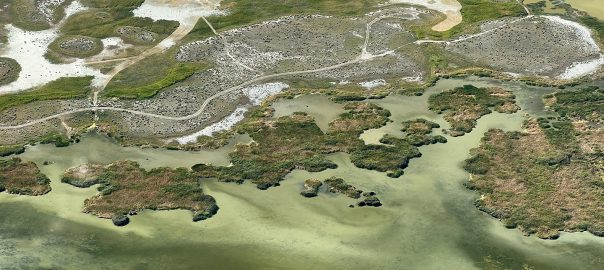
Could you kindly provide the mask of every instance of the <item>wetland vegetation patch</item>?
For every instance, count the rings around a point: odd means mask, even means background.
[[[6,191],[7,192],[13,194],[36,196],[45,194],[51,191],[50,182],[49,178],[42,174],[35,163],[31,162],[24,162],[18,158],[11,158],[13,159],[0,160],[0,192]]]
[[[327,154],[338,152],[349,153],[352,163],[357,167],[386,172],[392,177],[399,177],[410,160],[421,155],[417,148],[422,145],[446,141],[445,137],[408,133],[403,139],[387,135],[383,139],[384,145],[366,145],[359,136],[366,130],[382,127],[389,121],[390,112],[374,104],[365,102],[349,102],[344,107],[347,111],[329,124],[329,129],[324,133],[317,125],[313,118],[304,113],[296,113],[276,119],[272,118],[272,110],[267,107],[257,109],[247,122],[241,124],[237,130],[241,133],[247,133],[254,141],[250,144],[238,145],[235,152],[230,155],[232,166],[226,167],[217,167],[201,164],[195,165],[192,169],[199,172],[205,177],[212,177],[222,181],[237,182],[250,181],[256,184],[258,188],[263,189],[278,185],[288,173],[295,169],[300,169],[313,172],[336,168],[337,165],[327,159]]]
[[[604,93],[602,89],[584,88],[586,89],[561,92],[546,97],[546,101],[559,116],[553,117],[527,120],[524,132],[504,132],[500,130],[492,130],[486,133],[480,147],[472,151],[473,156],[466,161],[465,169],[472,174],[468,187],[478,190],[483,196],[475,202],[480,209],[500,219],[509,227],[517,227],[527,234],[535,234],[541,238],[557,238],[560,231],[588,231],[596,235],[604,236],[604,169],[604,105]]]
[[[432,95],[429,99],[429,109],[443,115],[445,119],[451,126],[449,133],[453,136],[461,136],[471,131],[476,125],[476,121],[483,116],[489,114],[494,110],[501,113],[514,113],[520,109],[515,102],[515,96],[509,91],[499,88],[492,87],[488,88],[481,88],[470,85],[466,85],[452,89],[438,94]]]
[[[204,220],[213,216],[219,210],[214,198],[204,193],[200,186],[200,179],[196,174],[185,168],[156,168],[148,171],[141,168],[136,162],[128,161],[119,161],[106,166],[91,164],[83,165],[70,169],[64,174],[62,181],[79,187],[87,187],[97,184],[100,193],[85,201],[83,211],[104,218],[112,219],[119,226],[127,225],[126,215],[134,215],[138,212],[146,209],[155,210],[161,210],[184,209],[192,211],[194,221]]]

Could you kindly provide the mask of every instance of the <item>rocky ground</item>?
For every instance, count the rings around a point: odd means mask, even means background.
[[[445,46],[448,51],[461,55],[471,60],[477,65],[490,67],[500,71],[526,75],[548,76],[554,78],[564,73],[573,63],[596,59],[600,58],[600,50],[586,28],[570,21],[565,21],[556,17],[536,16],[513,20],[507,19],[499,24],[505,24],[505,27],[496,27],[497,22],[491,22],[483,26],[483,30],[490,31],[482,35],[467,39],[461,38],[457,41],[449,42]]]

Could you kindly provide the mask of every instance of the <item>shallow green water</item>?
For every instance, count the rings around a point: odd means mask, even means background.
[[[513,89],[525,111],[511,115],[491,114],[481,119],[473,132],[459,138],[449,138],[449,143],[421,147],[423,157],[413,160],[402,178],[392,180],[381,173],[355,168],[346,154],[334,154],[330,158],[339,165],[338,169],[315,173],[294,170],[279,187],[264,191],[257,190],[253,185],[204,182],[205,191],[216,198],[221,208],[219,214],[210,220],[199,223],[191,223],[191,214],[186,211],[145,212],[132,218],[131,224],[123,228],[114,227],[110,222],[80,212],[84,199],[94,194],[94,189],[80,189],[59,183],[59,175],[66,168],[90,161],[106,163],[125,158],[136,160],[145,167],[168,166],[188,166],[200,162],[227,165],[226,154],[232,149],[232,145],[218,151],[191,153],[118,147],[101,136],[88,136],[79,144],[63,149],[46,145],[33,147],[20,157],[40,164],[45,160],[54,161],[52,165],[40,167],[52,180],[53,191],[47,195],[35,198],[0,195],[0,269],[54,268],[61,269],[232,269],[476,269],[494,268],[519,269],[526,265],[538,269],[600,269],[604,261],[604,240],[585,233],[565,234],[557,241],[546,241],[522,235],[519,231],[506,229],[496,220],[478,211],[472,204],[477,195],[461,186],[468,175],[459,167],[471,148],[478,146],[482,134],[490,128],[519,129],[525,113],[543,110],[540,95],[533,91],[547,91],[505,82],[504,87]],[[385,205],[380,208],[348,208],[355,201],[344,197],[325,194],[311,200],[298,195],[303,181],[310,177],[322,179],[331,176],[339,176],[366,191],[375,190]],[[443,120],[425,109],[426,97],[405,97],[393,96],[374,102],[392,111],[393,122],[375,134],[398,133],[401,121],[417,117],[426,117],[447,127]],[[313,96],[288,101],[292,106],[275,105],[277,115],[291,113],[293,108],[303,108],[324,98]],[[429,91],[432,93],[469,82],[460,80],[445,80]],[[484,80],[472,81],[474,85],[495,85],[499,83]],[[329,113],[321,120],[326,123],[337,114]],[[377,137],[367,131],[365,140]]]
[[[579,10],[587,12],[590,15],[596,17],[601,20],[604,19],[604,7],[603,3],[599,0],[565,0],[565,2],[569,3],[571,6]]]

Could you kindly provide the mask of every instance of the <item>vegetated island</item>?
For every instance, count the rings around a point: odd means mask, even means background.
[[[343,178],[333,177],[327,179],[322,182],[316,179],[307,179],[304,183],[304,190],[299,194],[305,197],[310,198],[318,196],[321,187],[326,186],[325,190],[326,192],[343,194],[353,199],[362,199],[355,204],[360,207],[368,206],[379,207],[383,205],[377,196],[376,198],[376,193],[372,191],[368,192],[364,192],[349,184]],[[353,208],[356,206],[352,204],[348,207]]]
[[[218,212],[219,208],[214,198],[204,193],[200,186],[200,178],[190,170],[185,168],[156,168],[148,171],[141,168],[136,162],[128,161],[119,161],[106,166],[91,164],[87,164],[72,168],[66,171],[61,181],[75,186],[84,188],[98,184],[98,194],[84,202],[83,212],[92,214],[99,217],[112,219],[113,223],[118,226],[127,225],[129,221],[128,215],[135,215],[140,211],[147,209],[156,210],[186,209],[193,212],[193,221],[198,221],[210,218]]]
[[[503,113],[515,113],[520,109],[515,102],[515,96],[509,91],[497,87],[481,88],[471,85],[467,85],[437,94],[433,95],[429,98],[429,109],[440,114],[444,114],[444,119],[452,125],[448,133],[454,137],[461,136],[469,132],[476,126],[476,121],[483,116],[491,113],[493,109],[498,112]]]
[[[49,178],[45,175],[41,173],[36,164],[32,162],[23,162],[19,157],[6,160],[0,160],[0,192],[7,192],[13,194],[36,196],[45,194],[51,191],[50,182]]]
[[[545,102],[557,116],[548,118],[530,119],[525,123],[523,132],[504,132],[500,130],[487,131],[480,147],[472,151],[473,156],[466,161],[465,169],[472,174],[467,186],[471,189],[477,190],[482,196],[475,202],[479,209],[503,221],[506,227],[518,228],[528,235],[532,234],[545,239],[558,239],[560,231],[574,232],[579,231],[588,231],[595,235],[604,237],[604,90],[591,87],[580,90],[564,91],[545,97]]]

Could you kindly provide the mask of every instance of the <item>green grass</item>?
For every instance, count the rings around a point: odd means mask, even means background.
[[[208,65],[199,63],[180,63],[174,60],[168,52],[166,55],[147,58],[124,70],[115,76],[102,93],[104,97],[114,97],[130,99],[139,99],[150,98],[156,95],[160,90],[185,80],[191,76],[197,71],[208,68]]]
[[[90,7],[99,8],[128,8],[133,9],[141,5],[146,0],[81,0],[80,2],[85,5]]]
[[[15,93],[0,95],[0,112],[12,107],[23,105],[36,101],[53,100],[64,100],[88,97],[91,91],[90,84],[93,78],[91,75],[86,77],[70,77],[58,79],[40,87],[26,91]]]
[[[562,117],[569,117],[585,119],[594,114],[604,115],[604,89],[596,87],[588,87],[578,90],[557,92],[555,95],[556,99],[556,103],[553,107],[556,112]]]
[[[580,22],[590,28],[593,29],[600,41],[604,41],[604,21],[598,19],[594,17],[588,15],[584,15],[584,16],[579,17]]]
[[[318,14],[338,16],[360,16],[370,11],[377,9],[377,5],[385,1],[373,0],[308,0],[304,1],[298,0],[284,0],[280,1],[268,0],[226,0],[221,2],[221,6],[229,10],[229,14],[225,16],[214,16],[208,18],[217,31],[226,30],[267,20],[287,15],[314,14]],[[197,39],[204,38],[212,34],[208,26],[201,19],[189,35],[189,39]]]

